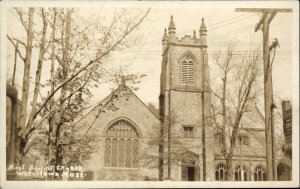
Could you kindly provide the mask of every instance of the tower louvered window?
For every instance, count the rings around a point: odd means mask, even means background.
[[[138,156],[139,150],[139,135],[136,129],[132,124],[125,120],[118,120],[108,128],[105,134],[106,139],[105,140],[105,147],[104,154],[105,152],[104,162],[104,166],[107,167],[131,168],[137,168],[139,160]]]
[[[181,83],[184,84],[194,84],[195,82],[195,75],[194,60],[188,55],[184,57],[181,62]]]

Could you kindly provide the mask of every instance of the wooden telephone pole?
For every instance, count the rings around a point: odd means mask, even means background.
[[[265,111],[265,117],[266,139],[266,145],[267,167],[267,180],[270,181],[276,180],[276,172],[274,144],[274,130],[273,111],[274,107],[273,100],[272,77],[270,61],[270,50],[275,47],[278,43],[277,41],[269,47],[269,26],[272,20],[278,12],[292,12],[292,9],[276,9],[254,8],[236,8],[235,11],[238,12],[258,12],[263,14],[259,22],[255,28],[255,32],[257,32],[262,24],[263,40],[263,48],[264,70],[264,89]]]

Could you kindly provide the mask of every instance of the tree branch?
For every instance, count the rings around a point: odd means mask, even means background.
[[[23,18],[23,13],[21,12],[22,11],[17,8],[15,8],[15,12],[16,11],[18,15],[22,25],[27,33],[28,33],[28,27],[25,22]]]
[[[212,94],[221,100],[221,101],[224,100],[223,98],[218,95],[212,90],[211,89]]]
[[[23,45],[25,49],[27,48],[26,44],[20,40],[15,38],[12,39]]]
[[[13,45],[16,49],[21,59],[25,62],[25,58],[24,57],[19,50],[19,48],[17,46],[9,36],[7,34],[7,37],[9,40]]]
[[[132,27],[121,36],[121,38],[105,52],[102,55],[95,59],[90,61],[87,65],[82,68],[75,74],[71,77],[67,79],[61,84],[51,93],[43,104],[37,112],[35,113],[34,118],[36,117],[48,102],[54,95],[58,90],[65,86],[65,85],[76,77],[88,68],[89,66],[103,58],[106,55],[111,51],[119,44],[123,41],[123,39],[137,27],[140,25],[140,24],[145,18],[148,14],[150,10],[151,9],[148,9],[144,16]]]

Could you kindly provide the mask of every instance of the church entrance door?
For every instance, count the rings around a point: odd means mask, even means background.
[[[197,159],[199,158],[193,153],[191,152],[184,154],[181,163],[181,176],[182,181],[199,181],[200,179],[200,169],[199,164]]]
[[[194,167],[188,167],[188,181],[195,181],[195,171]]]
[[[199,180],[200,174],[199,176],[200,168],[196,167],[197,166],[182,165],[181,169],[182,181],[199,181],[200,179]]]

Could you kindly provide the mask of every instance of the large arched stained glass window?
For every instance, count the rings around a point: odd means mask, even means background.
[[[224,163],[222,163],[218,165],[215,171],[215,179],[218,181],[222,181],[226,180],[226,176],[225,178],[226,173],[226,169]]]
[[[105,152],[104,162],[104,166],[107,167],[134,168],[137,168],[138,166],[139,137],[140,138],[136,128],[129,122],[125,120],[119,120],[114,123],[106,130],[105,135],[105,147],[104,154]]]
[[[181,61],[181,83],[184,84],[194,84],[195,82],[195,74],[194,61],[190,55],[186,55]]]
[[[257,181],[266,181],[266,173],[265,169],[262,168],[262,166],[257,166],[254,171],[254,180]]]

